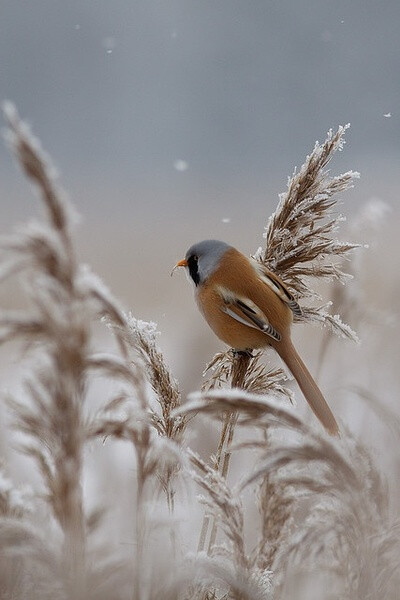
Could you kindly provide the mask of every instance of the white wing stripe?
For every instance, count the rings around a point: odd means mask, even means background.
[[[228,306],[223,306],[225,307],[221,307],[221,310],[228,315],[233,318],[237,321],[249,327],[253,328],[257,330],[261,330],[259,328],[248,321],[247,321],[229,308]]]

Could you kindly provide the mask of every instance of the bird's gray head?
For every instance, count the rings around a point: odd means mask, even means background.
[[[204,240],[206,241],[199,242],[191,246],[186,253],[185,259],[190,276],[196,286],[200,285],[205,282],[208,277],[214,272],[226,251],[232,247],[224,242],[216,240]]]

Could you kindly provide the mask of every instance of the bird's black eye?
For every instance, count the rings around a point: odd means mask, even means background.
[[[191,255],[187,260],[189,271],[189,273],[196,286],[199,284],[200,280],[198,269],[198,256],[196,255]]]

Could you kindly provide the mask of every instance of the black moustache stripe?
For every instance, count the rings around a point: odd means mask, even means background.
[[[198,286],[200,281],[199,273],[198,268],[198,263],[197,259],[194,258],[194,256],[190,256],[187,260],[190,275],[196,286]]]

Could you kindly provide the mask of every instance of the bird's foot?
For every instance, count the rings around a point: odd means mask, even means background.
[[[234,357],[240,357],[251,358],[254,356],[251,349],[242,350],[238,350],[233,348],[231,350]]]

